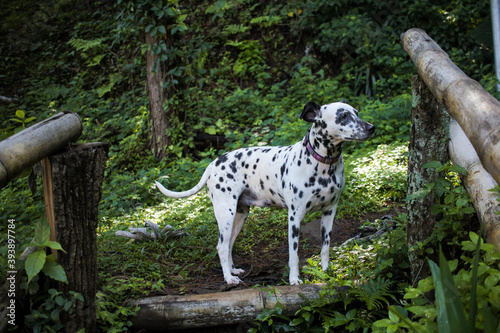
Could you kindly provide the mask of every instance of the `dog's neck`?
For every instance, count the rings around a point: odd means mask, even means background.
[[[328,164],[333,164],[337,162],[340,158],[342,153],[342,143],[335,145],[329,140],[324,138],[320,135],[313,135],[316,133],[311,134],[311,130],[308,131],[304,139],[303,144],[312,157],[321,163]]]

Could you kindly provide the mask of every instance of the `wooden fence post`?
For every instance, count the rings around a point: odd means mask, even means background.
[[[407,191],[409,195],[425,188],[425,184],[435,182],[438,176],[436,170],[422,167],[426,162],[439,161],[444,164],[449,160],[447,151],[449,136],[449,125],[450,117],[439,102],[435,98],[422,79],[416,75],[412,79],[412,91],[413,99],[411,113],[411,137],[409,147],[408,170],[408,187]],[[430,275],[430,270],[425,257],[421,256],[415,248],[418,243],[426,240],[433,233],[436,217],[431,212],[430,207],[436,202],[432,194],[424,198],[415,198],[407,202],[407,236],[411,274],[414,283]]]
[[[49,223],[54,231],[54,238],[66,252],[58,252],[58,261],[65,270],[68,280],[68,284],[59,284],[58,289],[66,294],[70,291],[75,291],[82,294],[85,302],[78,302],[75,311],[70,315],[62,319],[65,326],[66,332],[76,332],[83,328],[87,332],[96,332],[96,308],[95,303],[97,272],[97,257],[96,230],[98,223],[98,204],[101,198],[103,177],[106,164],[109,145],[102,143],[79,144],[65,152],[48,157],[44,164],[44,186],[49,186],[45,191],[46,210]]]

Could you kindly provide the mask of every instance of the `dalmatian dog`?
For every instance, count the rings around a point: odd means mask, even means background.
[[[347,141],[364,141],[371,137],[375,129],[373,125],[360,119],[357,110],[345,103],[339,102],[321,106],[312,102],[308,102],[299,117],[313,125],[301,141],[291,146],[242,148],[227,153],[214,160],[206,169],[199,183],[192,189],[182,192],[169,191],[157,181],[156,186],[166,197],[183,198],[191,196],[198,192],[206,185],[208,194],[212,202],[219,230],[217,249],[221,264],[225,281],[229,284],[237,284],[241,282],[238,276],[245,271],[234,267],[232,256],[233,245],[249,213],[249,206],[267,207],[271,206],[288,208],[289,281],[292,286],[303,282],[299,279],[299,260],[298,253],[300,224],[307,212],[322,211],[321,226],[322,245],[321,254],[321,265],[323,270],[328,269],[329,257],[330,235],[339,199],[344,187],[344,165],[342,155],[342,142]]]

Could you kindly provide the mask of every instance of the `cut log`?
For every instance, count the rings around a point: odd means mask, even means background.
[[[76,307],[70,316],[65,315],[61,320],[65,326],[65,332],[76,332],[83,328],[88,332],[96,332],[96,309],[95,300],[97,280],[97,252],[96,231],[98,223],[98,207],[102,191],[101,187],[108,154],[109,144],[99,143],[92,143],[78,145],[65,152],[47,158],[44,164],[44,193],[48,220],[52,230],[51,238],[60,243],[65,252],[58,252],[57,257],[60,264],[66,272],[68,284],[60,283],[57,289],[68,295],[71,290],[82,294],[85,302],[77,302]]]
[[[459,124],[475,149],[485,169],[492,175],[496,182],[500,184],[500,102],[483,89],[480,84],[466,75],[450,60],[448,56],[422,29],[411,29],[401,35],[401,44],[416,65],[418,72],[434,95],[445,107],[450,114]]]
[[[278,300],[281,304],[285,315],[292,315],[298,310],[306,298],[310,300],[318,299],[320,290],[327,284],[304,284],[306,285],[269,287],[272,291],[256,289],[250,289],[199,295],[175,296],[157,296],[138,299],[135,303],[140,309],[132,320],[134,329],[138,330],[143,329],[150,331],[165,331],[177,329],[212,327],[235,324],[253,321],[259,313],[266,309],[275,309]]]
[[[26,169],[29,168],[44,158],[57,152],[79,137],[82,131],[82,124],[78,114],[67,111],[59,113],[52,117],[34,125],[0,142],[0,188],[4,187],[7,183]]]
[[[450,138],[449,151],[450,157],[454,164],[464,167],[468,173],[462,180],[471,198],[478,215],[480,221],[483,225],[484,237],[486,241],[493,244],[500,250],[500,215],[494,214],[500,210],[498,204],[496,195],[488,190],[495,187],[497,184],[493,178],[484,168],[475,150],[460,126],[454,119],[450,124]]]

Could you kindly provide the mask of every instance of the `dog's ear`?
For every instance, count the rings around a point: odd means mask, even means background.
[[[308,102],[305,106],[300,116],[300,118],[308,122],[315,122],[320,116],[321,118],[321,106],[313,102]]]

